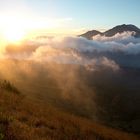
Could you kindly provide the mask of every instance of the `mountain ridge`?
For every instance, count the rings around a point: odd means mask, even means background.
[[[118,33],[129,32],[134,32],[132,35],[135,37],[140,37],[140,28],[139,28],[136,26],[132,24],[121,24],[123,25],[118,25],[104,32],[100,32],[96,30],[87,31],[87,32],[80,35],[79,36],[79,37],[83,37],[88,39],[91,40],[93,36],[100,35],[108,37],[111,37]]]

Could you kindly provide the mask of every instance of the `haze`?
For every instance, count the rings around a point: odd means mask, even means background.
[[[5,0],[0,2],[0,140],[98,140],[140,140],[140,45],[140,22],[139,18],[140,8],[139,9],[140,2],[136,0],[128,0],[124,1],[118,0],[80,0],[76,1],[56,0]]]

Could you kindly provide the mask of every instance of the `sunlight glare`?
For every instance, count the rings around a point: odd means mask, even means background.
[[[23,31],[20,29],[16,29],[12,28],[14,29],[10,28],[4,31],[4,37],[7,41],[11,42],[15,42],[19,41],[23,39],[25,34],[24,31]]]
[[[23,19],[17,15],[3,15],[3,17],[1,19],[1,24],[0,22],[2,29],[1,28],[3,36],[3,37],[6,41],[14,43],[15,42],[19,41],[23,39],[25,35],[26,28],[27,22],[26,24],[26,19]]]

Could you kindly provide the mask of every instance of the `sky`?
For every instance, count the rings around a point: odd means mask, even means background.
[[[81,31],[96,29],[102,31],[106,30],[120,24],[133,24],[139,27],[140,27],[140,20],[139,16],[140,10],[139,5],[140,7],[140,1],[138,0],[0,0],[0,22],[2,23],[3,21],[3,26],[0,24],[1,27],[5,26],[9,26],[10,22],[14,22],[12,24],[18,23],[23,26],[20,27],[30,30],[28,29],[37,29],[41,31],[49,31],[53,33],[54,32],[59,32],[61,31],[77,33]],[[5,25],[5,22],[9,24]]]

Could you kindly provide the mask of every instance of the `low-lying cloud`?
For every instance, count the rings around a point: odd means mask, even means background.
[[[125,32],[123,33],[114,35],[113,37],[109,37],[98,35],[94,36],[92,40],[88,40],[84,38],[80,37],[48,37],[38,38],[30,40],[27,40],[23,42],[19,45],[6,45],[4,53],[1,55],[6,58],[11,58],[28,60],[45,61],[61,63],[66,64],[75,64],[86,65],[90,64],[90,65],[94,64],[103,65],[104,60],[107,60],[108,62],[106,66],[112,68],[112,66],[116,65],[115,70],[121,64],[122,66],[122,61],[126,60],[126,64],[128,63],[127,58],[122,58],[130,55],[133,56],[140,55],[140,38],[136,38],[132,36],[133,32]],[[113,58],[112,56],[113,53]]]
[[[108,113],[112,112],[111,116],[116,111],[120,100],[121,100],[121,94],[118,98],[118,93],[131,92],[134,87],[134,92],[136,91],[136,87],[139,87],[140,80],[139,74],[135,76],[135,70],[131,72],[124,68],[127,67],[140,67],[140,38],[134,38],[130,32],[124,32],[124,33],[116,35],[112,37],[107,37],[98,35],[92,38],[94,40],[88,40],[84,38],[80,37],[48,37],[38,38],[30,40],[26,40],[19,45],[12,45],[10,44],[4,47],[4,49],[1,54],[5,60],[0,59],[0,78],[7,79],[11,81],[17,85],[21,91],[25,92],[27,96],[35,97],[40,100],[45,102],[49,102],[66,110],[71,111],[77,114],[84,115],[96,119],[103,116],[109,117]],[[127,102],[122,101],[122,107]],[[115,101],[116,110],[113,107]],[[123,73],[123,69],[124,69],[127,70]],[[96,115],[101,113],[101,115]],[[129,92],[129,88],[131,89]]]

